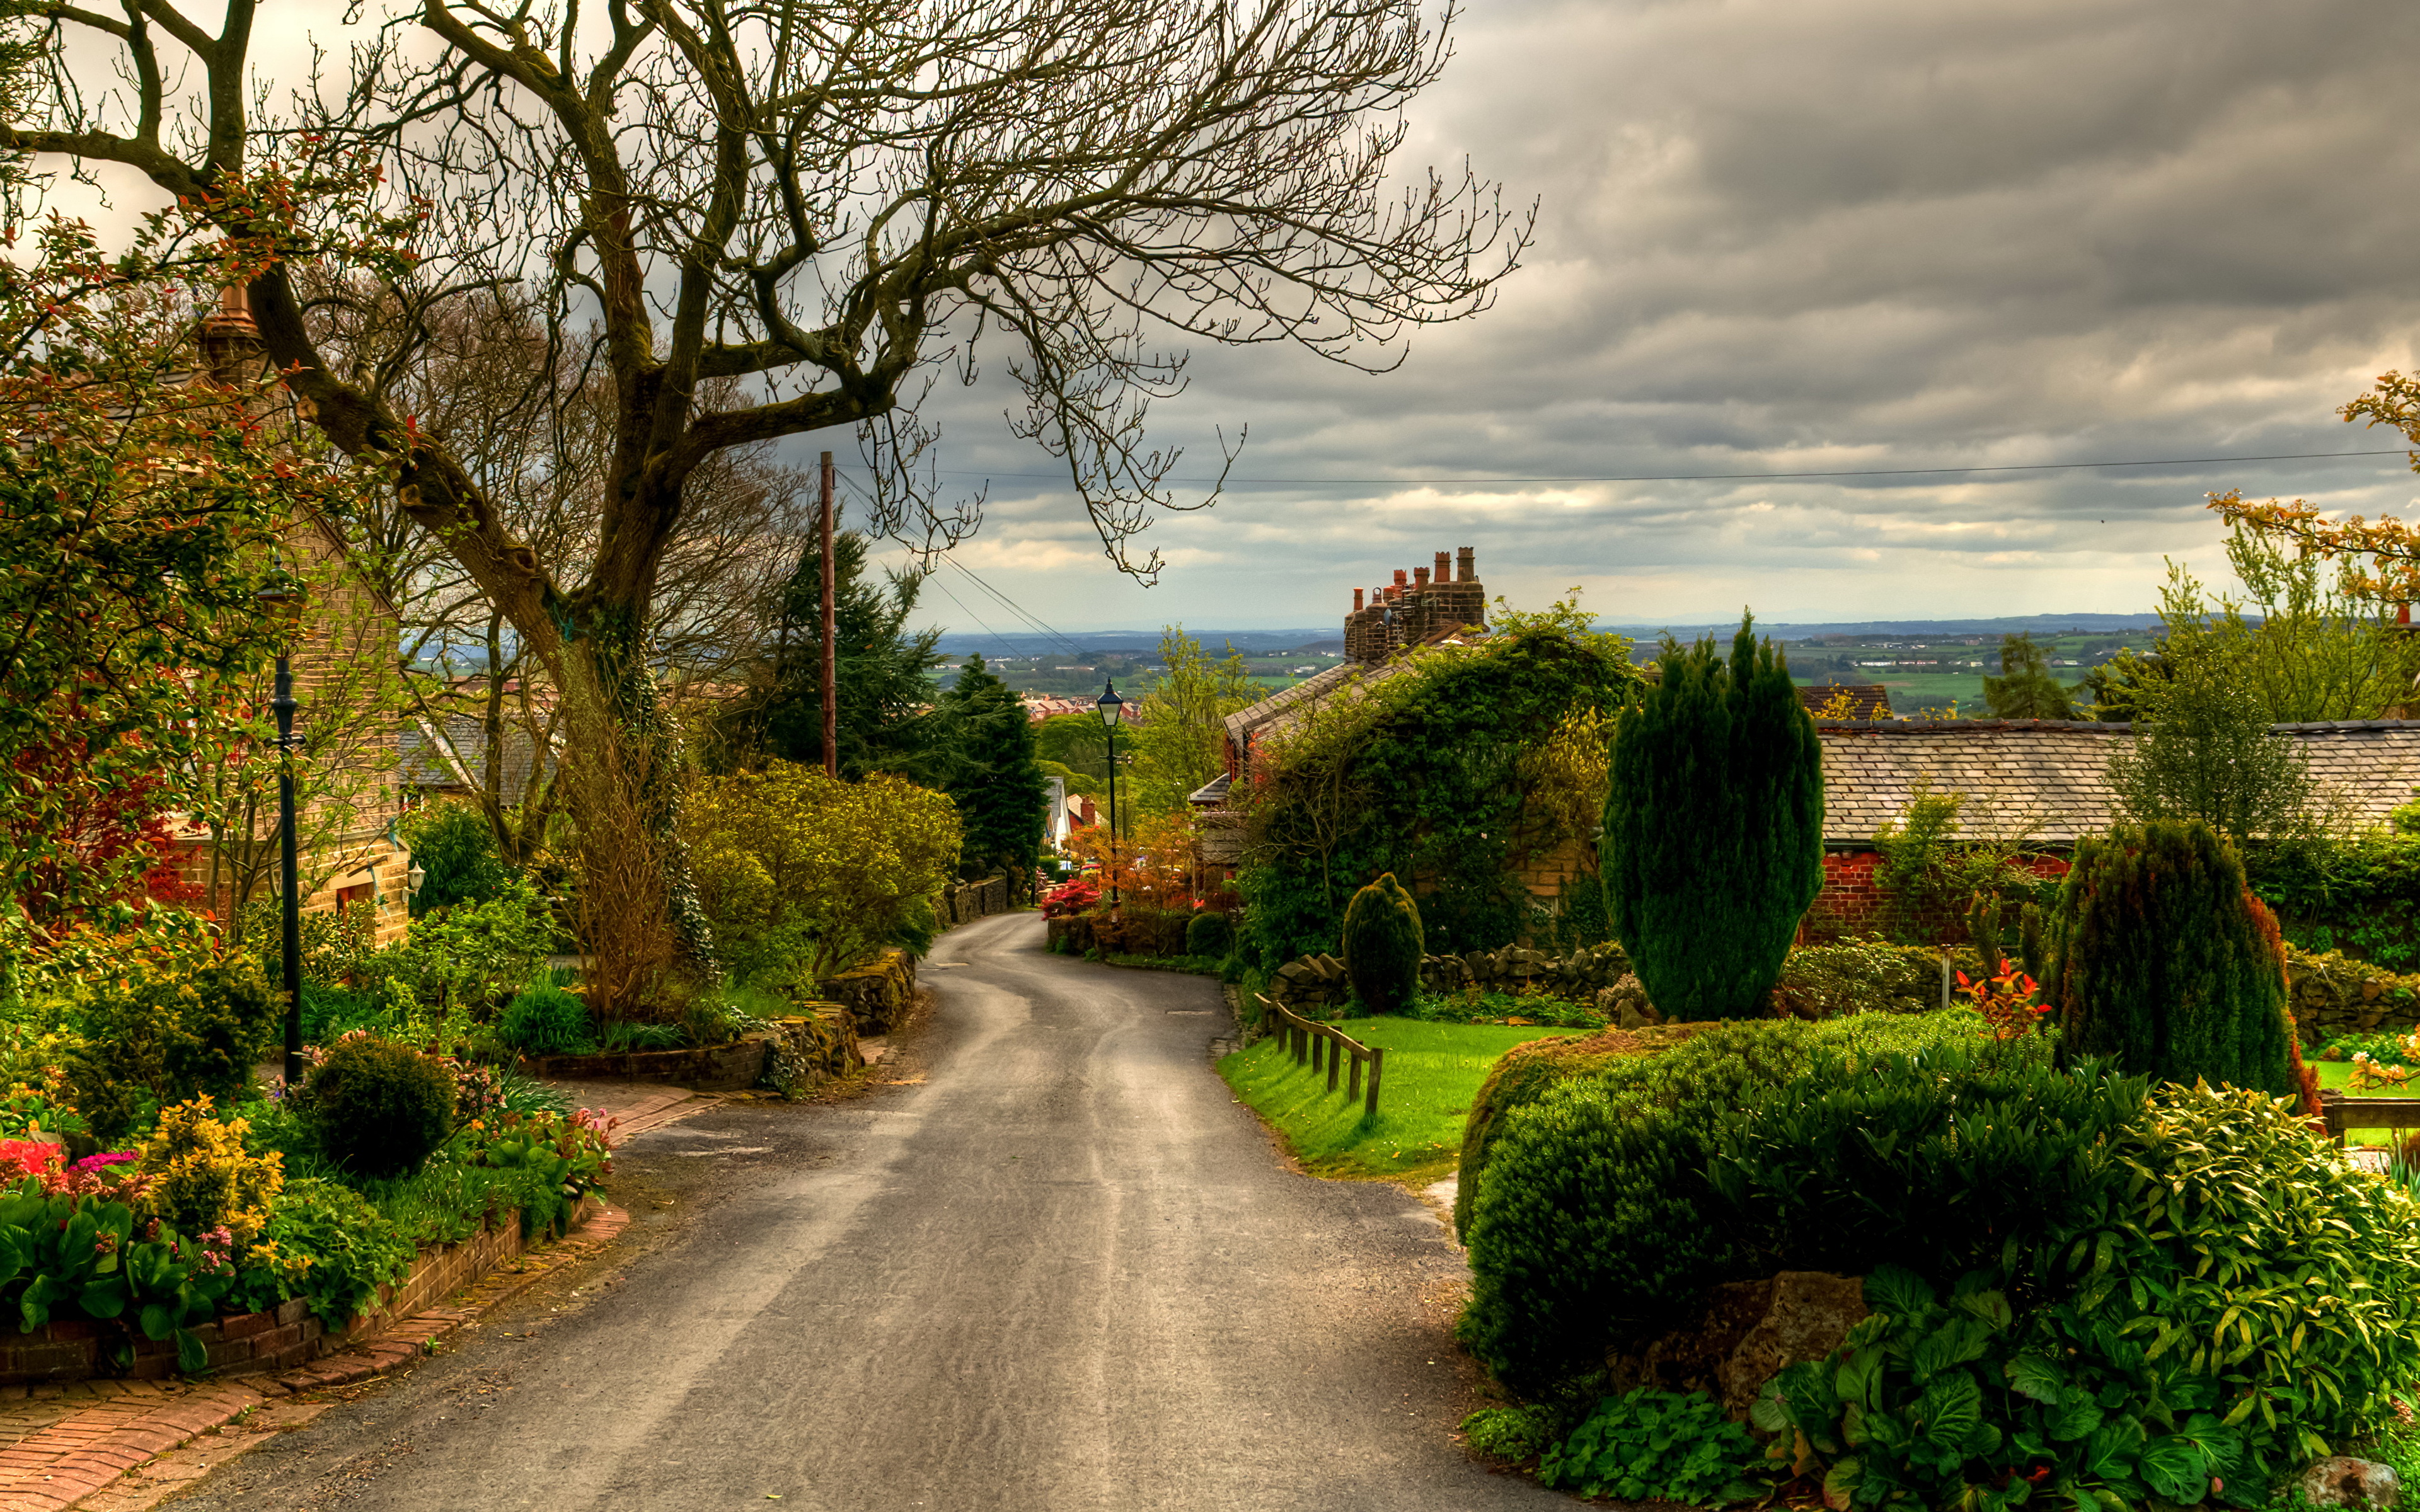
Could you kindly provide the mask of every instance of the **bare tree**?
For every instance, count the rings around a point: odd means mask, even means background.
[[[1451,10],[1430,16],[1419,0],[526,0],[512,9],[427,0],[354,51],[349,87],[302,93],[289,120],[255,120],[247,56],[257,0],[229,0],[216,34],[163,0],[124,0],[120,15],[56,4],[45,14],[118,49],[121,89],[95,95],[59,63],[39,122],[0,130],[0,147],[134,166],[165,191],[197,196],[248,167],[247,152],[333,143],[383,152],[396,185],[436,208],[439,234],[409,296],[422,303],[528,277],[558,334],[595,322],[613,402],[606,479],[583,578],[520,538],[473,466],[405,419],[374,377],[339,372],[319,347],[289,270],[274,267],[249,289],[264,340],[306,411],[338,447],[393,467],[401,505],[488,597],[568,699],[610,715],[642,779],[611,785],[668,805],[670,754],[640,640],[694,474],[724,451],[821,428],[862,427],[879,467],[876,527],[942,548],[974,527],[978,509],[941,510],[904,485],[932,439],[913,407],[943,363],[971,381],[981,343],[1004,339],[1026,401],[1009,424],[1063,460],[1113,562],[1149,579],[1159,558],[1128,550],[1157,507],[1189,507],[1167,487],[1179,454],[1146,440],[1148,403],[1182,385],[1184,356],[1148,345],[1155,328],[1225,343],[1291,342],[1336,362],[1380,369],[1399,360],[1406,328],[1477,313],[1528,240],[1528,222],[1471,174],[1391,177],[1406,103],[1444,68]],[[706,402],[713,380],[738,380],[747,397],[724,409]]]

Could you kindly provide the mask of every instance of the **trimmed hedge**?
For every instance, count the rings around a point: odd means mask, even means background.
[[[1850,1059],[1981,1043],[1981,1020],[1970,1012],[1863,1016],[1820,1025],[1778,1019],[1709,1025],[1660,1054],[1575,1058],[1585,1069],[1562,1077],[1531,1072],[1498,1077],[1485,1115],[1498,1125],[1460,1180],[1476,1190],[1466,1224],[1475,1292],[1460,1329],[1465,1343],[1516,1390],[1535,1389],[1600,1365],[1609,1340],[1669,1323],[1677,1311],[1715,1283],[1752,1275],[1740,1233],[1715,1220],[1716,1201],[1708,1175],[1722,1123],[1758,1095],[1800,1078],[1826,1053]]]

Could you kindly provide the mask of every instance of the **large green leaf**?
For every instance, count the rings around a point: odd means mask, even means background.
[[[97,1319],[115,1319],[127,1307],[129,1299],[123,1276],[110,1276],[94,1282],[85,1287],[78,1298],[78,1305],[89,1317]]]
[[[1969,1371],[1958,1370],[1928,1380],[1923,1390],[1920,1410],[1926,1426],[1925,1438],[1937,1449],[1960,1451],[1981,1419],[1981,1394],[1979,1384]]]
[[[2009,1361],[2005,1368],[2012,1389],[2023,1396],[2042,1403],[2055,1403],[2068,1382],[2064,1372],[2055,1364],[2039,1356],[2023,1355]]]
[[[2191,1503],[2203,1499],[2210,1492],[2211,1470],[2201,1450],[2185,1438],[2170,1437],[2152,1441],[2143,1451],[2136,1460],[2137,1474],[2159,1495],[2173,1502]]]
[[[138,1312],[138,1324],[146,1336],[156,1341],[166,1339],[176,1328],[176,1318],[171,1308],[163,1304],[154,1302],[144,1304]]]

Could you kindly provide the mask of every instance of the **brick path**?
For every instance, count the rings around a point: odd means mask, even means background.
[[[285,1429],[302,1426],[332,1403],[316,1395],[365,1381],[396,1368],[551,1272],[603,1247],[628,1224],[628,1212],[605,1207],[565,1240],[498,1267],[445,1305],[418,1313],[360,1345],[281,1375],[228,1381],[163,1382],[95,1381],[46,1386],[0,1388],[0,1512],[56,1512],[74,1506],[91,1512],[142,1512],[223,1462]],[[668,1113],[676,1101],[651,1111]]]

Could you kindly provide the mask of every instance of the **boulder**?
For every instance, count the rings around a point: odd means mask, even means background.
[[[1851,1328],[1868,1315],[1861,1278],[1806,1272],[1784,1272],[1764,1280],[1724,1284],[1714,1288],[1699,1319],[1636,1350],[1616,1350],[1606,1359],[1615,1393],[1645,1385],[1679,1392],[1704,1390],[1718,1399],[1731,1420],[1745,1422],[1758,1392],[1787,1364],[1823,1359],[1841,1347]]]
[[[2390,1507],[2396,1505],[2399,1493],[2398,1474],[2387,1465],[2339,1455],[2320,1461],[2304,1472],[2299,1483],[2304,1503],[2311,1507]]]

